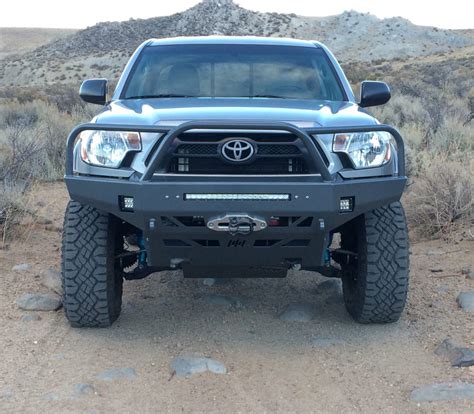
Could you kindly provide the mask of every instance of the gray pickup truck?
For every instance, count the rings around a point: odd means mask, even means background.
[[[407,297],[409,267],[408,236],[403,208],[399,202],[405,185],[404,142],[395,128],[381,124],[364,108],[384,104],[391,98],[387,84],[368,80],[361,83],[360,100],[356,100],[343,71],[329,49],[317,42],[285,39],[234,37],[196,37],[144,41],[130,59],[111,97],[105,79],[84,80],[79,93],[84,101],[104,106],[90,123],[76,126],[67,139],[66,182],[71,199],[65,214],[62,254],[62,269],[65,313],[72,326],[110,326],[120,315],[123,280],[140,279],[161,270],[182,269],[185,277],[285,277],[289,269],[315,271],[327,277],[342,278],[345,307],[351,316],[360,323],[384,323],[398,321]]]

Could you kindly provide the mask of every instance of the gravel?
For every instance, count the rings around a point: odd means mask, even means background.
[[[137,378],[138,376],[134,368],[112,368],[102,372],[97,375],[97,379],[104,381],[111,381],[123,379],[129,379],[129,380]]]
[[[411,393],[410,398],[412,401],[421,402],[442,401],[465,400],[474,400],[474,384],[458,382],[460,383],[441,383],[428,385],[414,389]]]
[[[55,294],[37,294],[25,293],[16,300],[16,304],[20,309],[34,311],[54,311],[58,309],[63,305],[59,296]]]
[[[215,374],[226,374],[227,370],[225,366],[220,362],[209,358],[186,356],[177,357],[172,361],[171,366],[172,371],[179,377],[188,377],[195,374],[202,373],[207,371],[211,372]]]
[[[319,348],[327,348],[335,346],[341,346],[346,344],[345,340],[334,338],[312,338],[311,343],[312,347]]]

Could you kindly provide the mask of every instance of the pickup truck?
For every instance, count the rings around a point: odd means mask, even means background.
[[[185,277],[285,277],[288,271],[306,270],[342,279],[344,302],[348,313],[359,323],[386,323],[398,320],[405,306],[409,274],[408,236],[404,212],[400,200],[406,182],[403,139],[394,127],[379,123],[365,108],[386,103],[390,98],[390,90],[384,82],[364,81],[360,87],[360,99],[356,99],[348,81],[332,53],[320,42],[289,39],[242,37],[187,37],[149,40],[140,45],[129,60],[111,97],[106,79],[84,80],[79,92],[83,100],[103,107],[90,123],[77,125],[68,137],[65,181],[71,198],[65,214],[62,250],[62,271],[65,313],[72,327],[107,327],[120,316],[123,280],[140,279],[159,271],[181,269]]]

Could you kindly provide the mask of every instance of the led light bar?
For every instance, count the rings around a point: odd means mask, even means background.
[[[184,197],[185,200],[215,201],[223,200],[227,200],[262,201],[290,201],[290,194],[254,194],[246,193],[242,194],[226,193],[196,193],[194,194],[185,194]]]

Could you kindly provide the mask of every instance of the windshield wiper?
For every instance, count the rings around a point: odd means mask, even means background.
[[[163,98],[194,98],[199,97],[195,95],[175,94],[155,94],[153,95],[140,95],[127,97],[124,99],[144,99]]]
[[[283,96],[267,94],[259,94],[255,95],[247,96],[249,98],[267,98],[284,99],[291,99],[291,98]]]

